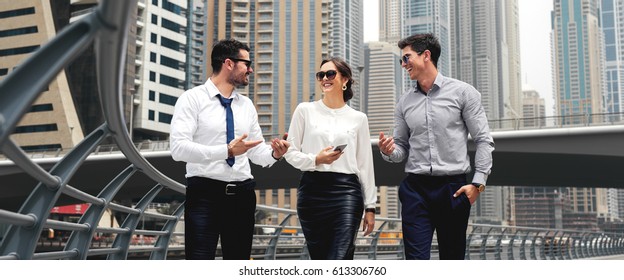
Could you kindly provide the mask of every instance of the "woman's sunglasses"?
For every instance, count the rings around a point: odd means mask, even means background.
[[[320,71],[316,73],[316,78],[318,81],[322,81],[325,76],[326,76],[328,80],[333,80],[336,76],[338,71],[332,70],[325,71],[327,72]]]

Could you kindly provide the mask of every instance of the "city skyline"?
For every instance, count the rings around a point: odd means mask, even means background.
[[[530,85],[532,89],[536,90],[545,101],[546,115],[550,116],[554,115],[554,102],[552,88],[552,76],[550,34],[550,13],[553,7],[552,1],[536,0],[518,0],[519,16],[521,64],[522,84]],[[364,42],[373,42],[379,40],[379,0],[364,0],[364,13],[369,20],[364,21]]]

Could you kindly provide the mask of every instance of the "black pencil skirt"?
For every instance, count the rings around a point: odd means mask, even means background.
[[[354,241],[363,215],[364,205],[361,185],[356,175],[330,172],[304,172],[298,188],[298,201],[297,210],[303,232],[306,239],[308,250],[311,258],[316,260],[353,259],[355,250]]]

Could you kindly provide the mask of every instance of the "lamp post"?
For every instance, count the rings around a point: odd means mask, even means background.
[[[364,106],[365,102],[364,97],[364,72],[365,66],[358,66],[359,78],[359,87],[358,85],[359,93],[358,91],[359,97],[359,110],[367,114],[368,112],[367,107],[369,106]]]

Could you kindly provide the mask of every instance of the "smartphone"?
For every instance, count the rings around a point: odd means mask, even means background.
[[[333,151],[338,151],[342,152],[347,145],[348,144],[341,144],[343,145],[339,145],[335,147]]]

